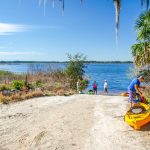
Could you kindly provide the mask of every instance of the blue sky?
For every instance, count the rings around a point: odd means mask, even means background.
[[[138,16],[142,11],[140,4],[140,0],[122,0],[121,14],[119,32],[119,37],[118,46],[116,46],[115,35],[115,11],[114,6],[112,0],[84,0],[84,4],[82,6],[79,0],[65,0],[65,10],[62,14],[61,3],[57,0],[56,0],[54,8],[51,2],[51,0],[47,0],[45,8],[42,2],[40,6],[39,0],[0,0],[1,3],[0,8],[0,60],[22,60],[45,61],[62,61],[67,60],[66,53],[75,54],[80,52],[86,55],[88,60],[107,61],[115,61],[119,60],[123,61],[132,60],[130,48],[132,44],[136,43],[136,33],[134,30],[134,23]]]

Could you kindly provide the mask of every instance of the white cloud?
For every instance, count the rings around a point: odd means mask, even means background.
[[[0,55],[3,56],[10,56],[23,55],[34,55],[39,53],[33,51],[29,52],[6,52],[2,51],[4,52],[0,52]]]
[[[28,30],[29,30],[30,26],[26,25],[16,24],[2,23],[0,23],[0,35],[8,35],[12,33],[20,32],[24,32]]]
[[[0,23],[0,35],[9,35],[13,33],[21,32],[25,32],[30,30],[34,30],[38,29],[36,30],[43,29],[61,29],[64,27],[58,26],[42,26],[30,25],[18,24],[4,23]]]

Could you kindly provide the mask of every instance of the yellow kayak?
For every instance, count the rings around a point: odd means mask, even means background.
[[[122,93],[121,92],[121,96],[129,97],[128,96],[130,95],[126,92]]]
[[[149,103],[150,103],[150,98],[147,98],[145,97],[146,102]]]
[[[143,103],[137,103],[132,109],[131,111],[131,109],[127,111],[126,116],[125,114],[125,119],[126,123],[133,127],[135,129],[139,129],[144,125],[150,122],[150,107],[147,105]]]

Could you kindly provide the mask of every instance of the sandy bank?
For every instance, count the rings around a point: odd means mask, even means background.
[[[135,131],[125,123],[123,117],[127,109],[127,98],[122,97],[118,96],[101,96],[79,95],[73,95],[75,96],[63,97],[58,96],[54,97],[50,97],[38,98],[25,101],[13,104],[7,105],[0,105],[0,150],[68,150],[123,150],[132,149],[143,150],[150,149],[150,127],[149,125],[143,128],[142,131]]]

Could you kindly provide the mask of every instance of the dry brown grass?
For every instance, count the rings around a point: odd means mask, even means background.
[[[15,93],[17,94],[14,94],[10,97],[11,101],[15,102],[13,101],[19,101],[23,100],[23,98],[19,93]]]
[[[68,96],[76,93],[72,90],[68,90],[60,89],[59,90],[55,92],[49,91],[44,91],[44,92],[40,90],[30,91],[26,93],[27,92],[22,92],[14,94],[10,96],[5,96],[2,94],[0,94],[0,103],[7,104],[14,102],[22,101],[23,100],[30,99],[35,97],[48,96],[57,96],[55,95],[64,96]]]
[[[63,94],[64,96],[65,90],[63,89],[59,89],[56,93],[56,95],[62,96]]]
[[[0,102],[6,104],[13,102],[21,101],[27,99],[29,99],[35,97],[46,96],[67,95],[65,96],[71,95],[75,93],[74,91],[70,90],[70,82],[69,78],[64,72],[60,71],[54,71],[50,72],[40,72],[17,75],[19,74],[9,74],[6,76],[4,76],[0,77],[0,79],[3,79],[0,82],[1,91],[5,90],[6,89],[11,90],[12,88],[12,81],[14,80],[18,80],[18,81],[22,80],[26,80],[29,86],[30,85],[32,87],[31,90],[27,91],[23,90],[16,93],[12,93],[11,95],[0,95]],[[37,83],[41,83],[39,84],[37,86]],[[6,81],[7,79],[7,83],[6,85]]]
[[[11,100],[11,97],[5,96],[4,97],[1,93],[0,96],[0,102],[4,104],[8,104]]]
[[[26,99],[30,99],[31,98],[44,96],[43,92],[41,91],[31,91],[27,93],[20,93],[22,94],[18,93],[14,94],[10,96],[5,96],[1,94],[0,95],[0,102],[4,104],[7,104],[13,102],[21,101]]]
[[[29,93],[33,96],[31,97],[39,97],[44,96],[43,92],[39,90],[40,91],[34,91]]]

